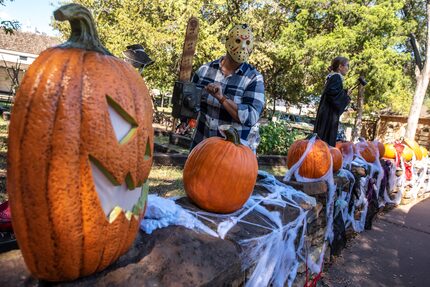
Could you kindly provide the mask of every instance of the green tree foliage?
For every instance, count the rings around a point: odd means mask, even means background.
[[[367,1],[339,1],[335,1],[313,0],[315,1],[285,1],[285,8],[288,14],[289,24],[282,28],[282,42],[286,44],[281,50],[281,54],[289,63],[293,63],[293,67],[289,70],[290,78],[299,78],[297,97],[320,94],[324,83],[324,77],[327,73],[326,69],[331,59],[338,55],[343,55],[350,59],[351,68],[346,81],[346,87],[353,87],[359,75],[364,75],[369,84],[366,88],[365,112],[369,113],[379,111],[385,107],[398,111],[404,111],[410,99],[411,87],[410,78],[404,77],[404,67],[410,59],[409,55],[402,52],[402,45],[406,40],[406,32],[402,25],[402,21],[398,15],[404,1]]]
[[[235,23],[248,22],[252,27],[256,36],[255,50],[249,61],[264,74],[267,99],[283,99],[289,104],[317,103],[331,59],[340,54],[351,59],[351,71],[346,80],[346,86],[353,87],[359,75],[363,75],[369,83],[366,87],[365,98],[365,114],[377,113],[385,108],[400,112],[407,113],[413,88],[413,83],[408,68],[411,58],[406,42],[409,33],[418,26],[412,16],[407,20],[403,13],[405,0],[257,0],[253,1],[237,0],[164,0],[74,0],[73,2],[83,4],[93,12],[101,39],[107,48],[119,57],[127,44],[141,43],[155,62],[145,73],[145,77],[151,87],[158,88],[164,92],[172,90],[173,83],[177,76],[186,25],[189,18],[194,15],[199,19],[200,27],[199,39],[194,64],[195,68],[224,54],[224,38],[228,29]],[[67,29],[65,25],[56,26],[67,36]]]
[[[289,125],[284,122],[269,122],[267,125],[261,126],[259,131],[260,137],[260,143],[257,149],[257,153],[260,154],[283,155],[287,155],[289,147],[297,140],[305,137],[304,133],[296,129],[291,128]]]

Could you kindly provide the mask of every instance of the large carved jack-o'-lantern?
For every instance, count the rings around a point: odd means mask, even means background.
[[[39,56],[26,73],[17,95],[10,122],[8,158],[8,188],[14,228],[19,245],[28,268],[35,277],[51,281],[74,279],[103,269],[128,250],[135,238],[145,208],[148,189],[146,182],[152,163],[153,139],[151,102],[146,85],[135,70],[128,64],[114,57],[99,43],[91,15],[87,9],[79,5],[71,4],[60,8],[53,14],[57,20],[69,20],[72,27],[72,35],[68,42],[45,51]]]

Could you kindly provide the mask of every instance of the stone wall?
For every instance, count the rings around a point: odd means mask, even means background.
[[[378,122],[376,132],[376,139],[378,139],[385,143],[391,143],[395,140],[405,135],[405,132],[408,118],[401,116],[380,116],[380,120]],[[415,139],[419,144],[429,149],[430,147],[430,118],[420,118],[419,121]]]

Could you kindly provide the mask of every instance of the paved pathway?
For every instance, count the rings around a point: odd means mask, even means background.
[[[324,275],[323,284],[331,287],[352,286],[385,286],[389,287],[398,286],[407,286],[426,287],[430,286],[430,197],[417,203],[401,206],[385,214],[379,216],[374,221],[372,230],[366,230],[348,243],[348,247],[344,249],[341,256],[337,258]]]

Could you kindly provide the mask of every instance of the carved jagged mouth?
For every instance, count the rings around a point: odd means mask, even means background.
[[[94,183],[104,214],[109,218],[109,222],[113,222],[120,213],[124,212],[127,219],[130,220],[133,215],[138,217],[144,209],[147,198],[149,188],[147,182],[136,186],[129,173],[122,184],[118,183],[105,167],[95,158],[89,155]],[[112,129],[119,144],[121,145],[125,144],[135,137],[138,125],[136,120],[111,97],[106,94],[106,100]],[[148,136],[145,153],[144,160],[151,160],[151,148]]]
[[[133,214],[137,218],[144,208],[148,193],[149,187],[147,182],[140,186],[129,190],[125,181],[120,185],[114,185],[110,179],[106,176],[105,171],[100,170],[97,165],[91,159],[91,168],[96,191],[98,195],[103,210],[108,218],[110,223],[114,221],[119,214],[123,211],[127,219],[130,220]]]

